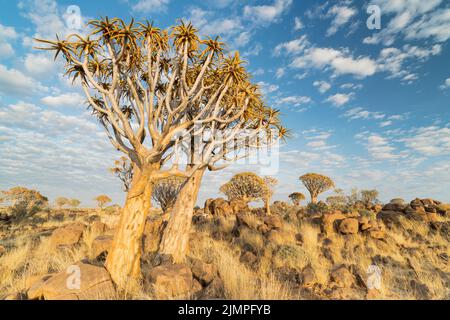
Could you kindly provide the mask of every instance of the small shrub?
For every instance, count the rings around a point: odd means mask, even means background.
[[[163,212],[165,212],[175,204],[176,198],[182,187],[186,179],[181,177],[173,176],[174,177],[164,178],[155,183],[152,194],[152,199],[158,203]]]
[[[320,201],[317,203],[309,203],[306,210],[308,214],[321,214],[325,213],[328,209],[328,207],[325,202]]]
[[[300,270],[308,264],[308,257],[305,251],[301,248],[297,246],[283,245],[278,245],[274,250],[272,258],[272,262],[275,268],[284,267],[294,268],[295,269]]]

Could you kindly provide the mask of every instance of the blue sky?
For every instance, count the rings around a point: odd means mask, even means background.
[[[66,11],[69,5],[78,5],[84,22],[100,16],[117,16],[127,20],[131,18],[152,20],[160,27],[170,27],[180,18],[192,21],[203,35],[221,35],[231,50],[239,50],[247,61],[254,80],[261,85],[268,103],[282,111],[284,124],[295,134],[281,149],[278,177],[280,182],[274,198],[285,200],[292,191],[305,191],[297,178],[308,171],[330,175],[338,186],[348,192],[353,187],[379,189],[383,201],[393,198],[433,197],[450,203],[450,4],[443,0],[303,1],[297,0],[240,1],[111,0],[85,1],[26,0],[22,1],[0,0],[1,9],[0,16],[0,190],[19,185],[36,188],[52,199],[59,195],[82,199],[84,205],[91,205],[93,196],[103,193],[111,195],[116,203],[122,203],[124,197],[120,183],[107,170],[118,156],[83,104],[84,99],[80,90],[61,76],[63,68],[61,61],[53,62],[51,55],[33,49],[32,37],[54,38],[56,33],[63,36],[70,32]],[[237,172],[244,170],[258,171],[255,166],[235,165],[223,171],[205,176],[199,202],[210,196],[216,196],[220,185]],[[381,15],[381,29],[370,29],[366,26],[368,5],[378,5]],[[79,32],[89,31],[83,27]]]

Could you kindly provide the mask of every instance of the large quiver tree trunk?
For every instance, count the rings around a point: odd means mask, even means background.
[[[174,263],[179,263],[183,262],[188,251],[188,247],[189,235],[191,227],[194,207],[197,200],[198,194],[202,179],[205,170],[201,169],[196,171],[186,182],[181,189],[179,193],[176,201],[172,209],[171,215],[165,228],[163,234],[159,249],[159,255],[164,258],[169,258]]]
[[[126,202],[121,215],[119,224],[115,234],[112,246],[106,261],[106,267],[116,285],[121,289],[125,288],[129,280],[135,280],[139,279],[141,275],[140,268],[140,261],[142,249],[141,239],[144,231],[145,223],[147,216],[151,206],[152,182],[152,175],[158,168],[152,167],[141,170],[135,170],[132,184],[127,196]]]

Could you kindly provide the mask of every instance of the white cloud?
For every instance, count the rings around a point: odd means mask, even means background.
[[[282,15],[288,10],[292,3],[292,0],[274,0],[274,3],[271,5],[266,5],[252,6],[246,5],[244,8],[244,18],[250,19],[256,23],[261,24],[265,24],[270,23],[277,22]]]
[[[417,129],[409,134],[411,136],[406,138],[402,139],[406,146],[426,156],[450,155],[450,128],[444,127],[431,126],[429,127],[424,127]]]
[[[289,105],[297,107],[301,105],[306,104],[311,102],[311,98],[307,96],[288,96],[282,98],[277,101],[277,104],[281,105],[285,105],[289,106]]]
[[[392,147],[387,139],[377,134],[371,134],[367,139],[367,144],[366,146],[369,153],[374,159],[379,160],[387,160],[394,159],[398,158],[398,155],[392,153],[396,148]]]
[[[450,78],[447,78],[444,82],[440,87],[440,89],[445,90],[449,88],[450,88]]]
[[[345,94],[341,93],[338,93],[327,98],[326,101],[332,103],[334,106],[339,107],[340,107],[348,103],[354,94],[354,93]]]
[[[15,51],[14,50],[12,46],[8,41],[12,40],[16,40],[18,38],[18,34],[13,27],[5,26],[1,24],[0,25],[0,59],[9,57],[13,56]]]
[[[0,59],[3,58],[9,57],[13,56],[15,51],[10,43],[0,42]]]
[[[301,68],[303,69],[311,67],[320,68],[331,67],[336,75],[351,74],[361,78],[373,75],[376,71],[376,62],[368,57],[359,57],[355,58],[348,54],[348,53],[331,48],[311,48],[305,50],[304,54],[294,59],[291,65],[294,68]]]
[[[279,79],[285,75],[285,69],[280,67],[280,68],[277,69],[275,75],[276,79]]]
[[[403,81],[408,82],[414,81],[418,78],[417,74],[411,72],[411,67],[405,67],[406,63],[413,60],[417,60],[421,62],[425,61],[432,56],[439,55],[442,51],[442,47],[440,44],[436,44],[428,48],[423,48],[415,46],[405,45],[400,49],[393,47],[388,47],[381,50],[379,57],[377,61],[379,71],[384,71],[390,74],[389,78],[399,78]]]
[[[369,120],[369,119],[378,120],[385,118],[386,116],[385,114],[378,112],[374,112],[366,110],[360,107],[356,107],[348,110],[343,114],[344,117],[349,119],[350,120],[362,119]]]
[[[313,85],[318,88],[319,92],[323,94],[324,93],[328,91],[331,87],[331,86],[328,82],[324,81],[315,81],[314,80]]]
[[[18,70],[14,69],[9,69],[5,66],[0,64],[0,92],[6,95],[29,95],[33,93],[42,92],[48,91],[48,88],[44,87],[40,82],[32,78],[25,75]]]
[[[304,27],[303,23],[299,17],[295,17],[294,20],[294,31],[296,31],[300,30]]]
[[[7,40],[13,40],[17,39],[18,35],[14,27],[6,26],[0,24],[0,39]]]
[[[275,48],[273,53],[277,56],[279,56],[283,51],[287,54],[298,54],[304,51],[304,50],[309,44],[309,42],[306,35],[303,35],[297,39],[287,42],[278,44]]]
[[[257,83],[259,86],[263,94],[267,95],[268,94],[277,91],[279,88],[279,86],[274,84],[272,84],[265,82],[262,81]]]
[[[349,22],[352,17],[357,14],[357,10],[354,8],[349,7],[345,6],[341,6],[335,5],[328,10],[327,16],[333,16],[334,18],[331,24],[331,25],[327,31],[327,36],[329,36],[335,34],[338,30],[338,29],[344,25]]]
[[[48,106],[53,107],[79,107],[84,105],[86,100],[81,94],[75,93],[66,93],[56,96],[47,96],[41,99],[41,102]]]
[[[347,89],[358,90],[362,88],[363,86],[362,84],[346,83],[345,83],[340,86],[341,89]]]
[[[19,8],[22,12],[24,17],[30,20],[34,27],[35,32],[34,37],[47,39],[51,39],[55,38],[55,34],[58,34],[61,39],[72,33],[79,33],[84,34],[89,32],[89,28],[86,25],[87,19],[83,16],[81,16],[81,21],[83,28],[80,30],[71,30],[64,20],[64,16],[66,7],[60,8],[58,7],[58,3],[54,0],[26,0],[19,3]],[[34,43],[28,38],[24,40],[24,44],[30,45]]]
[[[30,75],[37,76],[48,75],[52,74],[55,69],[56,64],[54,60],[48,54],[44,53],[32,54],[34,53],[28,53],[25,57],[24,64],[25,68]]]
[[[138,2],[133,5],[132,6],[132,10],[135,12],[151,13],[158,12],[165,12],[170,1],[171,0],[139,0]]]
[[[70,116],[58,112],[42,109],[32,104],[20,102],[7,106],[0,106],[0,146],[2,153],[0,160],[0,189],[6,188],[12,185],[24,185],[36,188],[51,198],[58,196],[67,196],[79,198],[83,201],[84,205],[89,205],[98,190],[107,194],[115,200],[122,202],[124,194],[120,191],[121,183],[108,173],[108,168],[119,155],[110,145],[106,136],[96,124],[95,119],[87,113]]]
[[[389,46],[393,44],[397,37],[403,35],[406,40],[432,38],[434,41],[443,42],[450,38],[450,9],[437,9],[443,0],[429,0],[425,1],[417,0],[399,0],[395,1],[385,0],[375,0],[370,3],[380,6],[383,17],[394,16],[381,31],[371,36],[364,39],[364,43],[371,44],[383,43],[385,45]]]
[[[389,120],[385,120],[387,121],[383,121],[378,125],[382,128],[389,126],[393,124],[393,121]]]
[[[191,21],[194,26],[199,29],[201,35],[206,36],[213,36],[220,35],[227,44],[232,48],[238,48],[244,46],[250,42],[252,34],[252,32],[244,28],[240,17],[236,16],[223,18],[215,18],[214,11],[207,11],[197,7],[194,7],[189,10],[189,15],[186,19],[187,21]]]

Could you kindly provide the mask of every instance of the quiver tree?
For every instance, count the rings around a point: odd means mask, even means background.
[[[81,203],[81,201],[77,199],[70,199],[69,201],[69,205],[73,208],[77,208]]]
[[[265,199],[264,200],[267,215],[269,215],[271,214],[270,207],[271,200],[275,190],[276,185],[278,185],[278,181],[276,178],[269,176],[267,176],[263,178],[263,179],[267,187],[268,191]]]
[[[153,200],[159,204],[164,213],[168,211],[168,210],[172,208],[176,200],[176,198],[182,187],[186,179],[181,177],[173,176],[174,177],[164,178],[156,182],[154,185],[152,196]]]
[[[114,163],[114,167],[110,168],[110,171],[118,178],[122,181],[124,191],[128,193],[133,176],[132,165],[128,158],[124,156],[123,155],[120,159],[115,161]]]
[[[55,199],[55,205],[60,209],[65,206],[69,204],[70,202],[70,200],[64,197],[59,197]]]
[[[294,192],[289,195],[289,197],[294,205],[299,206],[302,200],[305,200],[305,197],[303,193],[298,192]]]
[[[220,191],[225,194],[229,201],[239,200],[247,204],[250,202],[255,201],[261,200],[265,202],[269,195],[270,191],[268,186],[265,180],[254,173],[250,172],[245,172],[237,174],[231,178],[231,180],[220,187]]]
[[[309,192],[311,197],[311,203],[316,204],[318,195],[328,190],[334,186],[334,182],[328,177],[320,174],[312,173],[308,173],[300,177],[300,179],[306,188]]]
[[[112,145],[130,159],[133,176],[113,243],[105,265],[116,284],[123,288],[130,277],[138,278],[140,274],[141,240],[147,215],[150,209],[153,184],[160,179],[175,175],[188,178],[183,186],[165,230],[161,245],[161,253],[182,256],[187,244],[187,235],[190,226],[191,204],[196,199],[199,186],[204,170],[214,170],[214,164],[220,160],[227,162],[226,143],[244,129],[250,130],[249,139],[243,139],[248,145],[261,130],[276,129],[282,136],[287,131],[278,124],[278,112],[264,105],[258,94],[258,88],[251,83],[238,53],[228,56],[222,54],[223,43],[216,39],[199,39],[196,28],[183,22],[167,31],[160,29],[147,22],[135,24],[134,19],[128,24],[118,18],[89,21],[94,30],[86,38],[74,33],[62,41],[37,40],[46,45],[43,49],[56,51],[55,58],[62,54],[66,62],[66,75],[73,80],[79,80],[87,98],[88,106],[105,130]],[[206,130],[213,133],[230,129],[232,133],[225,138],[213,139],[203,143],[201,149],[180,147],[185,143],[195,142]],[[176,150],[183,149],[188,161],[184,169],[180,168]]]
[[[101,209],[103,209],[103,208],[106,204],[111,202],[113,200],[106,195],[100,195],[93,199],[97,202],[98,207]]]
[[[1,192],[1,199],[6,205],[10,207],[11,213],[14,219],[19,220],[28,216],[34,215],[36,213],[48,204],[48,199],[39,192],[35,190],[28,189],[24,187],[14,187],[9,190]]]
[[[378,202],[378,198],[379,192],[375,189],[371,189],[373,190],[360,190],[361,200],[367,208]]]

